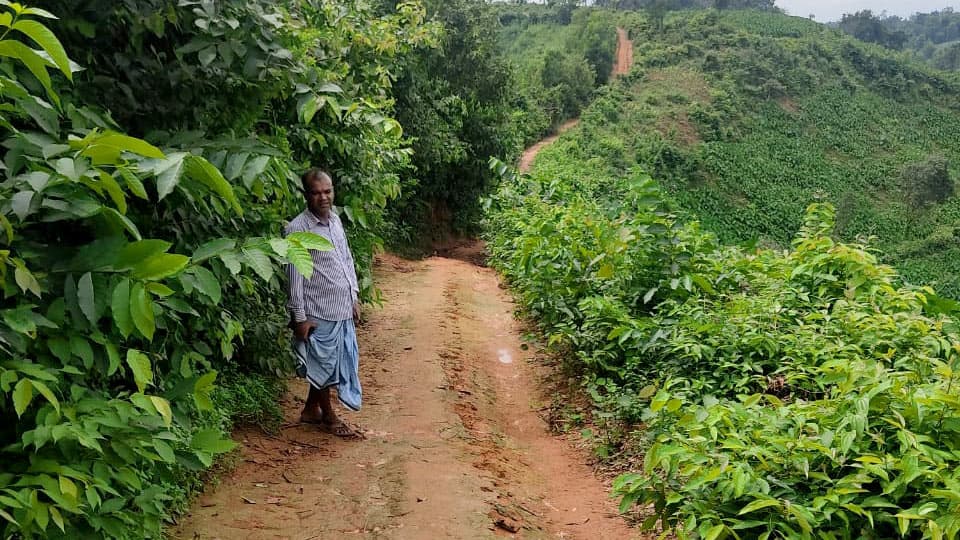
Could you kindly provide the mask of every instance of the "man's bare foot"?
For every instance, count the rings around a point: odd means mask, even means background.
[[[321,424],[328,423],[319,410],[315,411],[309,411],[305,409],[301,412],[300,419],[301,423],[317,424]]]
[[[352,428],[337,417],[335,413],[325,417],[322,413],[303,410],[299,419],[301,423],[311,424],[319,426],[323,431],[339,437],[348,438],[358,437],[358,434]]]
[[[324,422],[320,424],[321,429],[326,432],[342,438],[355,438],[359,437],[358,433],[353,430],[350,426],[338,419],[333,423],[328,423]]]

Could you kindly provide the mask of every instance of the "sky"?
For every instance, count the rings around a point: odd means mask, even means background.
[[[949,6],[960,12],[960,1],[944,0],[776,0],[775,5],[785,10],[790,14],[805,17],[814,13],[816,21],[825,22],[839,20],[844,13],[852,13],[869,8],[877,15],[886,10],[888,15],[908,16],[916,12],[929,12]]]

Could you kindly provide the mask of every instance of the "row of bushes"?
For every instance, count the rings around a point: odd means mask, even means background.
[[[644,449],[644,469],[621,476],[614,485],[625,511],[637,503],[654,509],[643,526],[671,528],[682,538],[960,538],[960,404],[955,391],[960,363],[960,324],[942,311],[953,307],[926,289],[908,287],[865,246],[833,241],[834,208],[822,202],[810,206],[790,251],[726,248],[684,216],[649,177],[640,171],[612,172],[603,148],[585,135],[592,127],[590,121],[542,153],[531,177],[506,174],[500,191],[490,202],[488,237],[492,264],[505,276],[527,313],[539,322],[550,344],[562,352],[584,376],[585,385],[608,422],[605,438],[617,447]]]

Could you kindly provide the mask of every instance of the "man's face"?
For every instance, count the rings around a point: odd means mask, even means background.
[[[319,178],[308,182],[305,187],[305,198],[309,210],[319,217],[327,217],[333,205],[334,197],[334,191],[332,183],[328,178]]]

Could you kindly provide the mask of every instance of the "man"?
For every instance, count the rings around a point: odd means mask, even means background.
[[[311,250],[314,271],[309,279],[304,278],[290,263],[287,267],[289,282],[289,301],[287,305],[294,332],[294,346],[300,365],[299,373],[307,378],[310,387],[306,402],[300,418],[301,422],[316,424],[329,433],[342,437],[353,437],[357,434],[335,414],[331,401],[331,387],[338,386],[338,399],[350,410],[359,410],[362,394],[358,377],[358,351],[354,324],[359,321],[358,284],[354,264],[341,221],[333,209],[334,189],[330,175],[321,169],[311,168],[301,178],[307,208],[286,226],[286,234],[309,232],[325,237],[334,245],[331,251]]]

